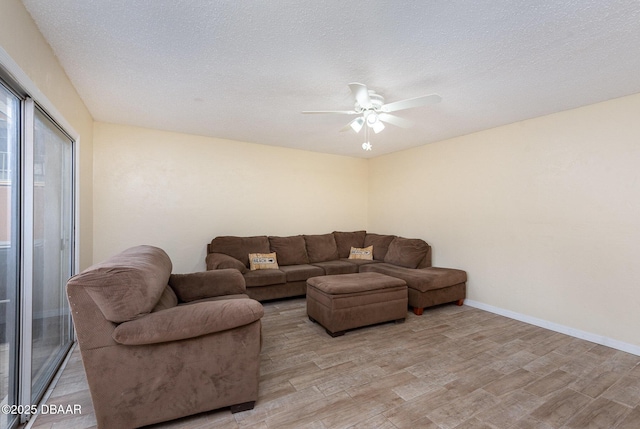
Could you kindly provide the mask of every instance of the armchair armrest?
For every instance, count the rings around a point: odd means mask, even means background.
[[[181,302],[188,302],[197,300],[225,295],[242,294],[246,293],[246,286],[244,278],[238,270],[232,269],[223,269],[219,270],[183,274],[171,274],[169,280],[169,284],[174,291]]]
[[[206,257],[205,261],[207,270],[225,269],[230,268],[234,268],[238,270],[243,274],[247,272],[247,268],[242,262],[235,258],[231,256],[221,253],[209,253]]]
[[[112,337],[116,342],[126,345],[142,345],[176,341],[224,331],[249,324],[260,319],[265,314],[262,305],[256,301],[248,298],[217,301],[211,301],[176,307],[149,314],[137,319],[122,323],[115,328]]]

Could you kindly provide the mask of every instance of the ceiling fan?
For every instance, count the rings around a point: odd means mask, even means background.
[[[355,99],[354,110],[303,111],[304,114],[336,114],[359,115],[339,131],[347,131],[352,128],[358,134],[365,124],[372,129],[377,134],[385,128],[385,123],[404,128],[409,128],[412,122],[389,113],[440,102],[442,99],[438,94],[432,94],[398,101],[385,104],[382,96],[373,90],[368,89],[366,85],[359,83],[350,83],[349,87]]]

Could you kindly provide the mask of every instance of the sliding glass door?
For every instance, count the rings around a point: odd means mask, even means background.
[[[74,245],[74,140],[43,110],[18,87],[0,80],[0,401],[0,429],[13,428],[29,419],[32,407],[40,401],[73,342],[73,331],[70,312],[65,292],[65,284],[74,271],[75,252]]]
[[[18,302],[17,297],[19,276],[18,254],[19,232],[20,223],[18,219],[19,187],[17,172],[19,132],[20,116],[19,99],[0,83],[0,395],[1,405],[17,404],[18,397],[17,386],[17,318]],[[17,416],[0,412],[0,428],[8,427],[17,422]]]
[[[33,404],[40,398],[72,343],[72,333],[70,315],[64,288],[66,282],[72,274],[73,264],[73,232],[72,141],[51,119],[37,108],[34,116],[33,169],[33,218],[32,319],[31,400]]]

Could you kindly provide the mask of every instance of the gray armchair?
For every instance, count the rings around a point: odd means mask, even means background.
[[[245,282],[239,271],[232,269],[171,276],[172,264],[164,250],[150,246],[139,246],[127,250],[71,278],[67,284],[67,292],[82,358],[99,428],[134,428],[224,407],[231,407],[231,412],[251,409],[257,399],[260,361],[262,305],[245,295]]]

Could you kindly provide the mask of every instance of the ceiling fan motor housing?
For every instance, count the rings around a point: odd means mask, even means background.
[[[368,90],[370,101],[370,105],[366,106],[361,106],[356,100],[355,105],[355,112],[361,113],[366,111],[370,111],[381,112],[384,104],[384,97],[378,94],[373,90]]]

